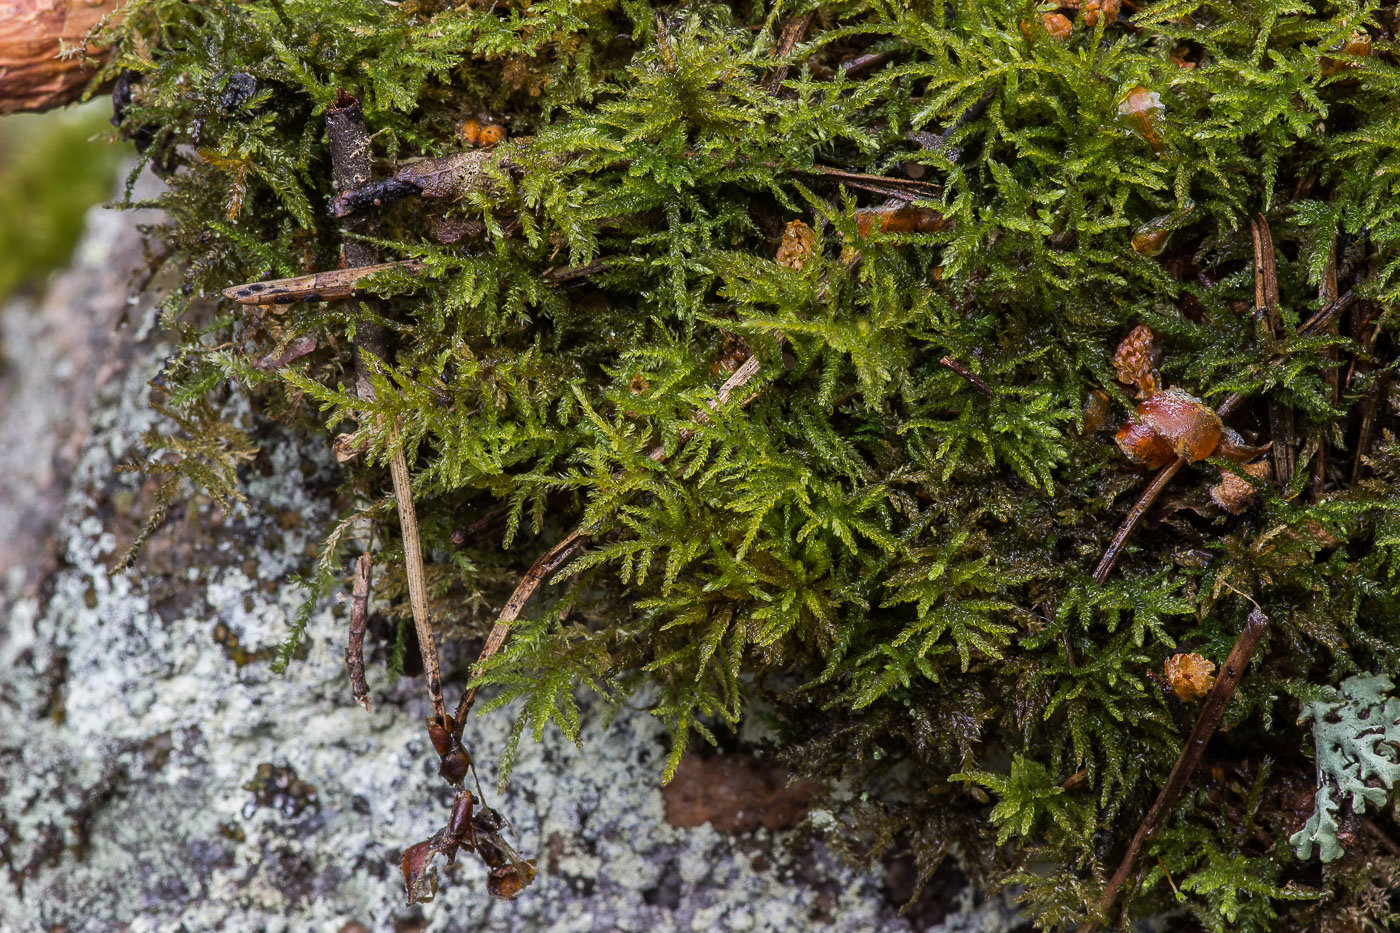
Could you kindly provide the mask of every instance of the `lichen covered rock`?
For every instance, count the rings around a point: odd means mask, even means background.
[[[499,905],[484,895],[484,869],[464,859],[435,903],[408,910],[396,877],[399,847],[433,829],[448,801],[421,725],[426,705],[415,681],[390,684],[381,658],[370,658],[375,712],[367,715],[351,698],[343,660],[344,608],[334,600],[314,612],[303,643],[306,658],[281,677],[267,661],[303,596],[286,578],[306,564],[310,535],[329,519],[336,466],[327,445],[300,440],[242,411],[265,456],[241,477],[250,503],[225,514],[194,501],[170,514],[135,571],[113,576],[107,572],[144,519],[150,482],[116,471],[151,422],[147,387],[169,348],[150,333],[150,304],[127,305],[122,282],[140,260],[139,238],[121,216],[98,214],[71,270],[31,319],[12,307],[1,315],[14,365],[0,384],[0,397],[38,406],[62,333],[93,338],[81,368],[91,376],[41,409],[8,405],[0,416],[0,436],[44,438],[61,426],[76,443],[62,470],[42,484],[55,524],[16,520],[15,510],[40,505],[34,473],[9,478],[1,512],[11,537],[0,641],[0,870],[0,929],[9,930],[413,930],[895,930],[908,928],[882,894],[878,875],[856,875],[816,844],[760,829],[738,838],[668,824],[656,778],[665,752],[661,723],[626,708],[613,719],[585,704],[586,740],[579,748],[557,740],[522,748],[509,787],[493,794],[493,754],[508,736],[509,717],[475,717],[466,730],[492,801],[510,814],[523,847],[540,858],[541,878],[519,901]],[[947,928],[1003,929],[1012,917],[1000,900],[977,909],[969,892]],[[446,660],[464,669],[467,653],[449,644]],[[44,568],[44,535],[52,533],[55,559]]]

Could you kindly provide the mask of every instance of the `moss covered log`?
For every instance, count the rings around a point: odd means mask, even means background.
[[[550,724],[577,736],[576,690],[648,706],[671,730],[667,779],[688,747],[757,714],[773,724],[780,753],[801,776],[825,782],[832,840],[859,860],[907,849],[926,879],[952,854],[983,885],[1018,884],[1038,925],[1051,930],[1172,910],[1205,929],[1381,929],[1400,923],[1394,744],[1363,744],[1383,767],[1314,762],[1311,718],[1347,679],[1400,670],[1400,459],[1393,381],[1400,260],[1400,79],[1394,3],[1273,0],[1049,3],[945,2],[701,3],[377,0],[136,1],[108,34],[122,130],[168,179],[167,263],[185,282],[164,300],[162,321],[185,337],[160,379],[181,426],[145,466],[234,498],[244,439],[219,427],[221,389],[230,379],[252,388],[266,413],[334,437],[345,461],[343,512],[307,581],[312,602],[347,582],[357,520],[373,523],[376,601],[413,629],[387,464],[400,452],[410,468],[431,614],[439,639],[484,639],[520,579],[561,541],[572,543],[473,681],[538,739]],[[1256,605],[1270,621],[1191,783],[1149,842],[1111,917],[1096,915],[1105,884],[1181,752],[1202,704],[1172,688],[1163,663],[1181,653],[1222,664]],[[1114,444],[1114,429],[1148,423],[1165,393],[1216,412],[1207,444],[1166,443],[1159,494],[1138,501],[1154,477]],[[368,217],[349,234],[387,265],[331,295],[310,288],[268,303],[222,300],[227,287],[334,271],[343,266],[340,216]],[[350,97],[364,109],[375,180],[350,195],[334,189],[324,115]],[[1330,774],[1349,779],[1326,818],[1308,820]],[[1326,864],[1289,844],[1306,825]],[[721,386],[744,364],[752,378],[721,398]],[[359,351],[366,331],[382,337],[383,357]],[[1377,717],[1398,702],[1373,690]],[[459,689],[471,671],[442,672]]]

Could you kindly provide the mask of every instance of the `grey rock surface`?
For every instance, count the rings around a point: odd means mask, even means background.
[[[114,576],[108,572],[150,506],[151,484],[114,468],[140,451],[139,435],[153,423],[146,386],[167,354],[147,301],[128,303],[128,282],[142,260],[132,216],[95,212],[76,261],[37,306],[0,310],[0,335],[8,361],[0,389],[0,931],[153,931],[764,930],[904,930],[876,875],[854,873],[801,833],[756,832],[738,837],[668,824],[658,783],[665,736],[654,719],[626,708],[608,721],[604,710],[585,705],[585,742],[577,748],[555,735],[523,745],[511,783],[491,801],[512,819],[523,851],[540,855],[541,879],[514,903],[493,902],[484,892],[484,869],[470,858],[448,873],[435,903],[405,909],[396,864],[401,848],[430,834],[445,820],[449,799],[421,725],[428,707],[416,680],[389,685],[382,663],[371,663],[372,714],[351,702],[343,660],[344,607],[334,601],[317,609],[310,624],[308,657],[279,677],[261,660],[244,663],[214,633],[220,624],[253,656],[280,643],[302,597],[287,575],[306,569],[308,551],[331,519],[336,466],[328,452],[244,417],[266,452],[259,469],[245,471],[248,506],[226,514],[193,504],[175,508],[134,571]],[[1009,930],[1015,919],[1002,900],[977,905],[968,891],[936,930]],[[501,711],[468,724],[488,791],[495,785],[491,751],[505,742],[511,717]],[[307,786],[259,797],[245,787],[263,764],[289,769]]]

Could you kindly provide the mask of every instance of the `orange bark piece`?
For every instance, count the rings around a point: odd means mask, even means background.
[[[59,58],[64,51],[81,48],[88,31],[117,6],[118,0],[0,0],[0,114],[51,109],[77,100],[93,74],[79,56]],[[102,50],[90,45],[87,51],[90,56],[99,57]]]

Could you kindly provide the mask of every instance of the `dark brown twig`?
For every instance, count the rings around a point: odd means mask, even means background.
[[[264,280],[232,286],[223,290],[224,297],[245,305],[274,305],[356,298],[361,295],[359,283],[369,276],[388,270],[397,270],[413,276],[423,271],[426,265],[420,259],[408,259],[278,279]],[[608,259],[598,259],[582,266],[549,267],[539,274],[547,283],[558,286],[591,276],[607,268]]]
[[[1163,467],[1132,508],[1107,548],[1094,572],[1094,580],[1101,585],[1107,581],[1123,548],[1157,498],[1172,478],[1187,462],[1179,457],[1175,462]],[[1349,291],[1322,309],[1298,328],[1300,336],[1309,336],[1320,332],[1329,326],[1355,299],[1354,293]],[[1242,392],[1236,392],[1227,397],[1215,411],[1223,419],[1234,411],[1246,398]],[[1282,364],[1282,357],[1273,359],[1272,364]]]
[[[350,604],[350,615],[346,657],[353,697],[366,711],[370,711],[369,690],[366,679],[363,655],[363,641],[367,624],[372,562],[367,552],[356,559]]]
[[[815,14],[813,10],[792,18],[784,25],[772,53],[772,57],[782,62],[805,37]],[[789,71],[789,65],[784,62],[775,66],[763,80],[762,87],[771,95],[777,96]]]
[[[1144,845],[1158,829],[1164,817],[1184,789],[1202,757],[1204,750],[1251,659],[1269,621],[1257,605],[1250,613],[1207,698],[1198,719],[1162,789],[1135,833],[1117,869],[1106,886],[1094,916],[1084,922],[1077,933],[1091,933],[1109,914],[1121,889],[1131,873],[1137,856]]]
[[[897,53],[893,50],[865,53],[841,62],[838,69],[848,77],[857,77],[871,71],[892,60]]]
[[[939,363],[960,376],[989,397],[994,397],[995,393],[983,379],[949,356],[944,356],[940,359]]]

